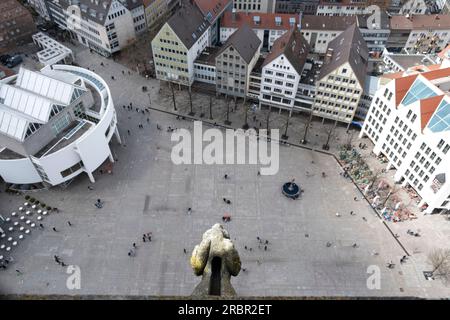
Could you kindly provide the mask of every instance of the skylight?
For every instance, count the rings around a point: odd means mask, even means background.
[[[436,93],[419,79],[417,79],[406,95],[402,102],[402,104],[406,106],[411,104],[419,100],[420,100],[432,97],[439,95]]]
[[[435,133],[449,130],[450,128],[450,103],[449,103],[444,99],[443,99],[435,113],[429,122],[428,127],[431,131]]]

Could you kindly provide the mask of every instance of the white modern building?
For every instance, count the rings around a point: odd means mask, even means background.
[[[393,179],[404,186],[408,185],[412,187],[421,198],[419,207],[426,206],[426,213],[450,209],[450,152],[450,100],[448,93],[450,86],[450,67],[448,61],[444,61],[441,65],[425,66],[394,74],[388,75],[391,80],[377,91],[366,118],[360,137],[367,136],[374,144],[373,152],[377,155],[383,154],[389,161],[387,169],[397,169]]]
[[[83,68],[65,65],[46,66],[40,73],[21,68],[18,74],[0,81],[0,175],[5,182],[16,185],[28,185],[39,184],[47,187],[67,183],[80,174],[86,173],[91,181],[96,182],[92,173],[106,161],[115,162],[109,144],[114,134],[120,143],[120,137],[117,126],[117,119],[111,93],[105,81],[96,74]]]
[[[43,33],[39,31],[39,33],[33,35],[32,38],[34,43],[43,49],[36,54],[38,58],[39,62],[45,66],[62,63],[63,64],[70,64],[75,61],[73,51],[65,46]]]
[[[275,41],[272,50],[266,58],[262,66],[261,89],[259,100],[259,107],[266,106],[287,110],[291,113],[295,109],[301,109],[301,101],[297,101],[297,93],[299,84],[310,48],[307,42],[298,28],[294,28]]]

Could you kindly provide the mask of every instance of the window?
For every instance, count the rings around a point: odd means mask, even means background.
[[[80,162],[63,171],[60,173],[63,178],[68,176],[78,171],[79,170],[83,167],[83,163],[81,160]]]

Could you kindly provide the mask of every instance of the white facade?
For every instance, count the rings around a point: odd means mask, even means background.
[[[75,61],[73,51],[55,40],[46,35],[41,32],[32,35],[33,42],[43,49],[37,53],[38,60],[45,66],[60,63],[69,64]]]
[[[404,185],[408,185],[415,189],[422,199],[418,205],[421,206],[427,203],[426,213],[431,213],[437,209],[450,209],[450,168],[449,164],[450,160],[450,99],[445,93],[450,87],[449,79],[450,69],[444,67],[437,73],[433,71],[420,74],[410,72],[405,74],[401,77],[391,81],[377,91],[359,137],[366,136],[375,144],[373,151],[376,155],[383,154],[389,159],[388,169],[396,169],[394,179]]]
[[[324,5],[319,5],[317,8],[317,15],[326,16],[347,16],[356,15],[369,14],[371,13],[367,6],[343,5],[335,5],[328,4]]]
[[[407,52],[411,54],[417,53],[421,54],[425,54],[434,52],[438,52],[446,48],[446,47],[450,42],[450,25],[444,27],[431,27],[427,29],[412,29],[404,47]]]
[[[362,94],[363,88],[357,78],[354,71],[348,62],[346,62],[317,81],[316,86],[316,95],[313,107],[313,114],[317,116],[343,122],[348,124],[352,122]]]
[[[260,105],[271,105],[281,109],[286,109],[292,111],[297,93],[300,76],[294,67],[289,61],[284,54],[282,54],[263,67],[261,79]]]
[[[40,16],[46,20],[50,20],[50,17],[47,6],[46,5],[46,0],[28,0],[28,4],[29,3],[31,7],[33,7]]]
[[[318,53],[324,54],[327,50],[328,44],[345,30],[317,30],[311,29],[306,25],[302,30],[302,34],[307,41],[311,47],[313,52]]]
[[[233,8],[237,10],[237,11],[250,12],[271,13],[275,12],[275,8],[276,0],[233,0]]]
[[[105,81],[96,74],[83,68],[64,65],[56,65],[42,69],[40,74],[32,72],[26,72],[22,75],[30,80],[23,79],[24,83],[30,83],[35,80],[44,79],[34,85],[35,92],[28,92],[29,97],[24,104],[19,104],[20,112],[20,118],[33,122],[40,121],[34,117],[42,114],[45,103],[36,104],[31,101],[48,99],[40,94],[53,92],[54,98],[63,97],[73,85],[84,89],[87,83],[96,91],[91,93],[98,96],[99,105],[92,109],[86,110],[83,117],[76,117],[76,126],[56,142],[51,141],[41,150],[26,157],[24,155],[4,156],[9,153],[4,146],[0,147],[0,175],[7,183],[18,184],[27,184],[42,183],[52,186],[66,182],[85,172],[93,183],[95,181],[92,173],[108,159],[112,162],[114,161],[109,145],[113,135],[120,139],[117,127],[117,119],[111,93]],[[8,109],[15,108],[14,100],[9,100],[7,90],[4,102],[5,106],[0,105],[4,113],[1,120],[5,123],[6,114],[12,113]],[[0,84],[1,89],[13,90],[11,81],[16,80],[17,76],[4,79]],[[44,121],[36,133],[44,129],[46,125]],[[33,135],[25,139],[31,140]],[[72,104],[85,96],[75,100]],[[22,90],[20,87],[14,90]],[[51,125],[57,125],[57,121]],[[10,137],[10,133],[4,133]],[[11,121],[9,126],[11,130]],[[67,81],[66,85],[62,84]]]
[[[68,29],[76,40],[82,44],[105,56],[109,56],[113,53],[119,51],[135,41],[136,35],[136,27],[145,22],[145,17],[142,5],[140,9],[133,13],[129,10],[118,0],[112,0],[110,6],[105,2],[96,1],[91,3],[92,8],[82,4],[78,6],[74,5],[62,9],[66,26],[60,20],[59,13],[52,8],[52,14],[55,15],[55,20],[60,26]],[[133,20],[137,15],[142,16],[137,22]],[[108,9],[106,14],[98,10]],[[103,5],[103,9],[98,7]],[[79,8],[73,11],[75,7]]]
[[[130,11],[133,19],[134,27],[136,34],[139,34],[143,32],[147,29],[147,25],[145,11],[143,4]]]
[[[215,65],[212,65],[200,62],[195,62],[194,65],[194,80],[200,82],[206,83],[214,85],[216,84],[216,69]]]

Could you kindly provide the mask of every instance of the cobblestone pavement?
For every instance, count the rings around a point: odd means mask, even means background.
[[[112,174],[94,173],[96,181],[91,192],[89,179],[83,175],[74,180],[66,189],[57,188],[32,194],[37,198],[62,210],[59,214],[52,214],[44,220],[45,230],[35,230],[12,253],[15,259],[10,269],[0,272],[0,292],[25,294],[106,294],[129,295],[189,295],[200,279],[194,276],[189,265],[189,254],[206,230],[220,220],[225,211],[231,214],[233,220],[225,225],[238,249],[246,272],[231,280],[236,290],[242,296],[336,295],[349,296],[398,296],[447,297],[449,290],[438,281],[426,281],[422,272],[430,268],[425,263],[425,252],[414,253],[404,265],[398,261],[406,253],[389,231],[350,181],[338,174],[343,171],[332,156],[294,147],[280,146],[280,172],[273,176],[257,176],[258,165],[174,165],[170,159],[172,143],[168,132],[157,130],[156,125],[192,129],[192,121],[176,120],[173,115],[157,111],[144,114],[122,108],[132,102],[136,107],[150,106],[163,110],[170,110],[171,98],[162,91],[160,96],[158,81],[145,79],[117,64],[81,49],[77,55],[79,64],[99,73],[110,85],[117,111],[124,145],[113,144],[113,152],[117,160]],[[52,260],[56,253],[68,264],[79,266],[81,271],[81,290],[69,290],[66,285],[67,271]],[[306,190],[301,200],[291,201],[280,194],[281,185],[293,178]],[[0,211],[5,216],[24,202],[23,197],[0,193]],[[319,123],[313,123],[311,145],[319,149],[326,139]],[[372,271],[380,270],[380,289],[371,290],[366,283]],[[223,120],[223,100],[215,99],[213,113],[217,123]],[[294,137],[302,133],[302,126],[292,124],[287,135]],[[194,94],[196,113],[207,99],[199,94]],[[181,93],[177,97],[181,110],[188,108],[188,100]],[[257,236],[269,240],[268,251],[258,247]],[[136,257],[131,258],[126,254],[134,242],[138,245]],[[153,232],[153,242],[142,243],[142,233]],[[239,108],[230,119],[233,125],[238,124]],[[94,203],[99,197],[104,203],[103,209],[95,208]],[[272,125],[282,121],[284,115],[274,115]],[[388,269],[385,264],[391,260],[396,264],[395,269]],[[345,140],[345,127],[339,137],[337,142]],[[257,119],[264,119],[264,111],[256,113]],[[232,205],[225,205],[223,197],[230,199]],[[193,208],[191,216],[186,213],[187,207]],[[149,92],[143,92],[141,86],[148,86]],[[322,179],[321,172],[327,172],[327,177]],[[226,172],[231,179],[222,179]],[[16,268],[23,274],[16,276]],[[423,221],[421,216],[414,224]],[[419,240],[425,241],[427,233]],[[137,129],[142,122],[144,129]]]

